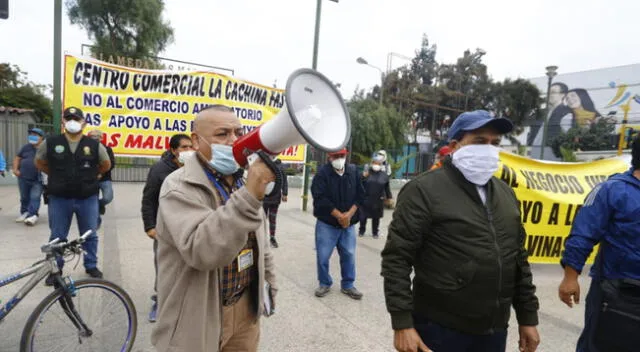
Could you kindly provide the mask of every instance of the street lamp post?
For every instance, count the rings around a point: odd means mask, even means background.
[[[383,90],[384,80],[385,76],[383,70],[376,66],[369,64],[364,58],[360,57],[358,57],[356,61],[359,64],[367,65],[368,66],[376,69],[380,72],[381,82],[380,88],[379,101],[380,105],[382,105],[383,99]]]
[[[307,211],[308,197],[310,177],[310,166],[309,164],[311,160],[311,147],[307,145],[306,150],[304,169],[302,205],[302,210],[306,212]],[[321,16],[322,4],[322,0],[317,0],[316,12],[316,16],[314,38],[314,42],[312,64],[312,69],[317,70],[318,51],[319,43],[319,37]],[[338,3],[339,0],[329,0]]]
[[[549,94],[553,79],[557,74],[558,66],[547,66],[546,69],[546,74],[548,78],[547,92],[546,97],[546,107],[544,119],[543,134],[541,150],[540,155],[540,160],[544,160],[544,154],[548,136],[547,135],[548,131],[549,115],[551,111],[549,104],[550,99]]]
[[[54,0],[54,29],[53,33],[54,39],[53,62],[53,105],[52,103],[53,111],[53,133],[55,134],[60,132],[61,128],[61,115],[62,111],[61,92],[61,36],[62,0]]]

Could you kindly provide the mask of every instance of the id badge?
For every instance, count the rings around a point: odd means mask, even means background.
[[[253,261],[253,250],[251,249],[246,249],[242,251],[241,251],[237,259],[238,261],[238,272],[240,272],[252,266],[254,262]]]

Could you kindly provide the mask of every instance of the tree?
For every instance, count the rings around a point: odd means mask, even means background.
[[[93,53],[117,54],[140,59],[156,55],[164,50],[173,39],[173,30],[168,22],[162,20],[162,13],[164,9],[164,1],[160,0],[68,0],[66,4],[68,11],[68,15],[72,24],[77,24],[86,30],[89,36],[94,42]]]
[[[375,100],[371,98],[364,98],[364,92],[357,92],[348,104],[351,121],[352,150],[356,156],[359,155],[365,158],[377,150],[384,149],[393,149],[401,147],[405,143],[406,124],[405,120],[400,113],[391,107],[387,106],[382,106]]]
[[[49,122],[53,114],[52,106],[52,102],[46,94],[51,88],[48,86],[35,84],[27,80],[27,72],[21,71],[18,66],[7,63],[0,63],[0,106],[5,106],[28,109],[33,109],[36,116],[40,121]]]
[[[603,119],[592,125],[588,128],[573,127],[565,133],[558,136],[551,142],[552,149],[556,157],[563,157],[562,148],[573,152],[574,151],[612,150],[616,148],[616,144],[615,135],[612,134],[615,128],[615,124],[610,123]]]

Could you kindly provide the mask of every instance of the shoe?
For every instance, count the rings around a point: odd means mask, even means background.
[[[37,223],[38,219],[38,217],[36,214],[25,219],[24,222],[26,225],[33,226]]]
[[[359,237],[364,237],[365,233],[363,232],[361,233],[359,233]]]
[[[151,310],[148,317],[148,321],[152,323],[155,323],[157,318],[157,302],[153,302],[151,309]]]
[[[29,216],[29,214],[28,213],[24,213],[19,216],[19,217],[15,219],[15,222],[20,223],[20,222],[24,222]]]
[[[106,209],[105,205],[101,204],[99,204],[99,213],[100,215],[104,215],[106,211]]]
[[[45,281],[45,285],[48,286],[53,286],[55,281],[55,280],[53,275],[49,275]],[[60,275],[62,276],[62,270],[59,271]]]
[[[271,237],[270,239],[270,243],[272,247],[273,248],[277,248],[279,247],[278,243],[275,238],[276,237]]]
[[[97,268],[92,268],[90,269],[86,269],[86,273],[93,278],[103,278],[103,273]]]
[[[315,291],[315,296],[318,297],[323,297],[327,295],[330,291],[330,287],[328,286],[319,286]]]
[[[379,238],[379,234],[373,234],[373,236],[371,236],[375,239],[378,239]]]
[[[353,288],[345,289],[341,289],[341,292],[346,295],[353,299],[358,300],[362,299],[363,295],[362,293],[358,291],[355,287],[351,287]]]

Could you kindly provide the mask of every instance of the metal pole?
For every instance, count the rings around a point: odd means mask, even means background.
[[[307,211],[310,176],[311,148],[310,146],[306,146],[306,153],[304,167],[303,196],[302,194],[302,210],[306,212]],[[322,4],[322,0],[317,0],[316,15],[313,52],[312,67],[315,71],[317,68],[318,50],[320,25]]]
[[[549,103],[550,98],[549,95],[553,76],[549,76],[548,78],[548,82],[546,98],[546,106],[544,118],[543,133],[542,143],[540,155],[540,160],[544,160],[544,155],[545,149],[547,142],[547,137],[549,117],[550,110]]]
[[[628,113],[630,109],[630,104],[632,100],[631,98],[627,103],[622,106],[621,107],[624,113],[624,115],[622,123],[620,130],[620,135],[618,145],[617,156],[621,156],[623,151],[623,145],[626,129],[626,125],[628,122]]]
[[[54,39],[53,62],[53,109],[53,133],[59,133],[61,130],[61,115],[62,111],[61,90],[61,29],[62,7],[62,0],[54,0],[54,29],[53,33]]]

